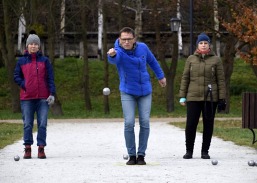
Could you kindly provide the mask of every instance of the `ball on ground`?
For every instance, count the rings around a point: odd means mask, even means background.
[[[249,166],[254,166],[255,164],[256,163],[252,160],[249,160],[248,163]]]
[[[254,166],[257,166],[257,160],[253,160],[254,162]]]
[[[103,95],[109,95],[110,93],[110,89],[106,87],[103,89]]]
[[[128,159],[128,155],[126,154],[124,154],[123,157],[124,160],[127,160]]]
[[[20,159],[21,158],[17,155],[13,157],[15,158],[14,159],[15,161],[19,161]]]
[[[212,160],[212,165],[217,165],[218,164],[218,160]]]

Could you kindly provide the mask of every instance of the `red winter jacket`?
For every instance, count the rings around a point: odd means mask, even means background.
[[[49,97],[49,95],[55,95],[55,86],[54,81],[53,70],[50,62],[48,58],[44,56],[39,52],[35,54],[30,54],[26,51],[23,57],[19,58],[14,71],[14,80],[20,87],[20,100],[41,99],[45,99]]]

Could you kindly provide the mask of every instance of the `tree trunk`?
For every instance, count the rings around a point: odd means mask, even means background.
[[[54,29],[55,25],[54,26],[55,11],[54,11],[56,6],[55,6],[54,2],[55,4],[54,0],[50,0],[48,3],[48,7],[49,15],[47,20],[48,28],[48,52],[50,61],[52,62],[53,68],[55,68],[55,61],[54,63],[55,57],[55,33]],[[55,96],[55,101],[54,105],[51,106],[51,111],[53,115],[58,116],[62,116],[63,114],[61,103],[58,98],[57,92]]]
[[[61,0],[61,10],[60,17],[61,21],[60,26],[60,53],[59,58],[64,59],[65,55],[65,43],[64,39],[65,27],[65,23],[66,19],[65,15],[66,9],[65,0]]]
[[[2,57],[1,46],[0,46],[0,68],[4,67],[4,60],[2,59],[3,57]],[[1,40],[1,38],[0,39]],[[1,33],[0,33],[1,34]],[[0,36],[1,37],[1,36]],[[1,42],[1,41],[0,42]]]
[[[103,33],[103,22],[104,24],[103,19],[103,5],[102,7],[103,3],[102,0],[98,0],[98,59],[101,60],[103,59],[103,37],[102,39]]]
[[[87,19],[89,12],[87,5],[88,2],[83,0],[80,1],[81,5],[81,24],[82,28],[81,33],[82,31],[83,50],[84,69],[84,79],[83,77],[84,85],[84,91],[85,107],[87,111],[91,111],[92,109],[91,101],[90,96],[89,76],[89,68],[87,48],[88,48],[87,39]]]
[[[236,51],[235,48],[236,38],[231,35],[228,35],[230,36],[226,39],[229,40],[226,45],[225,48],[223,60],[223,64],[225,77],[226,95],[226,100],[227,104],[226,108],[225,113],[229,113],[230,109],[230,84],[231,76],[233,72],[234,63],[234,59]]]
[[[173,112],[175,110],[174,93],[174,82],[176,74],[177,65],[178,59],[178,34],[179,33],[175,32],[173,34],[173,46],[172,61],[167,77],[168,77],[168,81],[167,85],[171,85],[167,87],[167,112]]]
[[[220,41],[219,26],[220,22],[219,24],[218,8],[218,4],[217,0],[214,0],[213,3],[214,16],[212,17],[214,17],[213,22],[214,20],[214,28],[215,32],[213,34],[213,49],[217,56],[220,56]]]
[[[153,23],[156,37],[155,41],[156,39],[156,48],[157,56],[158,60],[160,60],[162,66],[165,71],[163,72],[168,71],[168,69],[167,65],[165,61],[165,56],[164,52],[165,48],[163,47],[165,47],[163,43],[162,44],[161,35],[159,20],[159,16],[158,12],[157,7],[155,4],[151,5],[154,7],[153,10]],[[154,3],[156,2],[152,2]]]
[[[170,72],[169,72],[165,74],[166,76],[166,83],[167,81],[166,88],[166,111],[168,112],[172,112],[174,109],[174,95],[173,90],[174,92],[173,83],[172,77]]]
[[[142,41],[142,15],[143,11],[142,8],[142,4],[141,0],[136,0],[136,8],[135,23],[135,32],[136,36],[139,41]]]
[[[10,15],[14,12],[11,12],[12,7],[9,6],[10,3],[7,2],[7,0],[3,0],[2,3],[3,3],[4,21],[5,36],[6,40],[5,45],[2,45],[6,47],[2,49],[3,50],[7,52],[5,53],[2,52],[5,57],[5,63],[7,68],[8,74],[8,79],[10,84],[10,88],[12,104],[12,110],[14,113],[22,111],[20,109],[19,91],[19,88],[15,83],[13,79],[13,73],[16,63],[16,61],[14,49],[13,37],[11,29],[11,25],[12,26],[16,24],[14,19],[11,19],[12,16]]]
[[[62,106],[59,99],[58,100],[58,95],[55,96],[55,101],[53,105],[52,105],[50,109],[51,109],[52,114],[55,116],[62,116],[63,114]]]
[[[119,29],[119,30],[122,29],[123,25],[123,17],[122,19],[123,10],[122,6],[124,2],[124,0],[118,0],[118,18],[117,16],[118,22],[117,21]]]
[[[108,87],[109,83],[109,67],[107,59],[107,36],[106,15],[106,8],[107,8],[104,3],[103,6],[103,20],[104,18],[103,25],[103,45],[103,50],[104,66],[104,87]],[[104,95],[104,112],[105,114],[109,114],[110,112],[109,102],[109,98],[108,95]]]
[[[182,34],[181,23],[179,28],[178,35],[178,43],[179,55],[180,55],[182,54],[183,44]],[[181,0],[177,0],[177,18],[181,20],[181,9],[180,11],[181,7]]]

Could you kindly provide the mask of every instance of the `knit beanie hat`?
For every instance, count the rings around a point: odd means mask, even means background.
[[[198,35],[198,40],[197,38],[196,45],[200,44],[199,43],[199,42],[204,41],[206,41],[210,44],[211,43],[210,38],[204,33],[200,33],[202,34]]]
[[[40,41],[39,37],[35,34],[30,34],[27,39],[26,42],[26,47],[30,44],[34,43],[38,45],[39,45],[40,48]]]

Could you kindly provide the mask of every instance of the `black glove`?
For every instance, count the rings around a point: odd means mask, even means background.
[[[220,113],[224,112],[226,108],[226,100],[224,99],[219,99],[217,106],[217,112]]]

